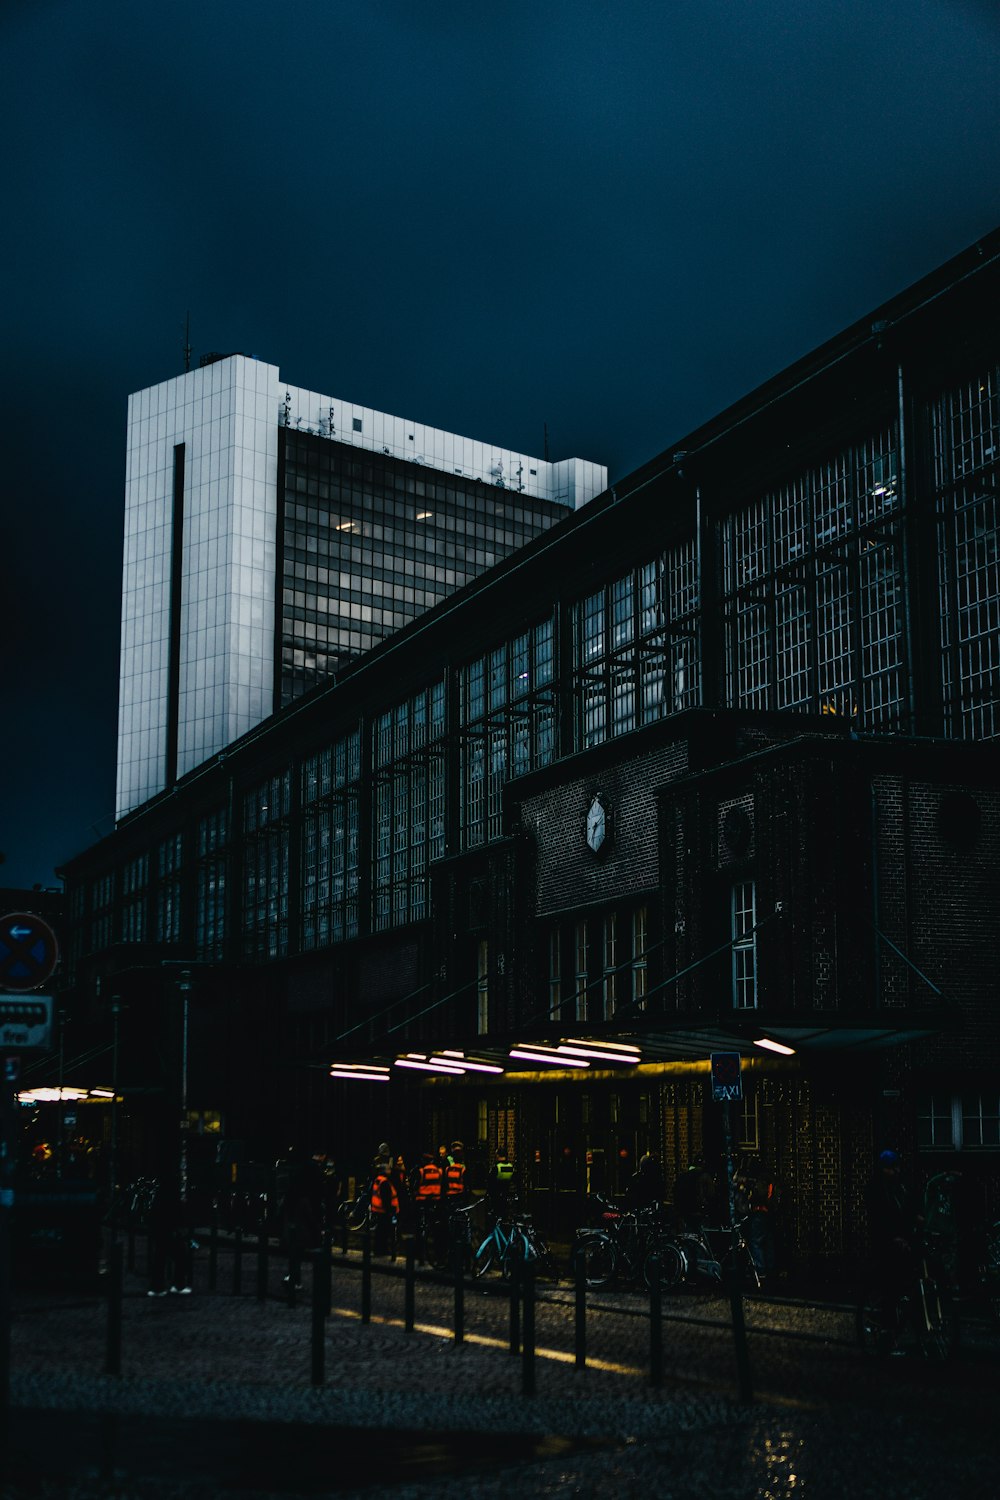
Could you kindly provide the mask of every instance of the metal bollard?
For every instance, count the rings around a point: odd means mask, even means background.
[[[371,1291],[372,1255],[371,1232],[367,1227],[363,1232],[361,1295],[361,1324],[369,1324],[371,1319]]]
[[[650,1312],[650,1385],[655,1388],[661,1387],[663,1379],[663,1339],[662,1316],[662,1292],[659,1273],[660,1269],[659,1256],[653,1255],[650,1259],[650,1281],[649,1290]]]
[[[404,1310],[405,1332],[413,1333],[415,1321],[415,1248],[413,1240],[408,1240],[406,1251],[404,1297]]]
[[[311,1382],[314,1387],[323,1385],[325,1377],[325,1349],[326,1321],[330,1300],[330,1261],[328,1252],[321,1250],[316,1252],[313,1258],[312,1309],[311,1328]]]
[[[575,1264],[575,1367],[581,1369],[586,1367],[586,1265],[583,1256],[577,1256]]]
[[[208,1287],[209,1292],[215,1292],[217,1288],[218,1250],[218,1210],[213,1206],[210,1223],[209,1240]]]
[[[730,1301],[740,1399],[747,1403],[753,1402],[753,1392],[750,1362],[745,1323],[743,1296],[738,1269],[735,1264],[731,1264],[729,1270],[729,1283]]]
[[[455,1342],[457,1346],[464,1342],[464,1268],[461,1244],[455,1244],[454,1249],[454,1306]]]
[[[121,1375],[123,1264],[123,1251],[121,1242],[116,1239],[110,1243],[108,1261],[108,1309],[105,1374],[117,1376]]]
[[[240,1295],[242,1290],[242,1256],[243,1252],[242,1237],[242,1227],[236,1226],[234,1233],[233,1264],[233,1295]]]
[[[322,1252],[327,1272],[325,1279],[325,1283],[327,1290],[327,1302],[326,1311],[328,1317],[332,1311],[332,1278],[331,1267],[332,1245],[332,1229],[327,1220],[324,1225],[322,1240]]]
[[[269,1243],[265,1223],[262,1219],[258,1235],[256,1293],[258,1301],[266,1301],[268,1285],[268,1269]]]
[[[523,1328],[522,1351],[522,1393],[527,1396],[535,1395],[535,1287],[534,1280],[535,1268],[533,1262],[525,1261],[522,1266]]]
[[[510,1301],[509,1306],[509,1351],[511,1355],[519,1355],[521,1346],[520,1321],[520,1297],[521,1293],[520,1278],[521,1262],[516,1256],[512,1256],[512,1261],[509,1280]]]

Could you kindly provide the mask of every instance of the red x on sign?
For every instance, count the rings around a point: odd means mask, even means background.
[[[0,989],[11,991],[27,991],[42,985],[52,973],[58,960],[58,944],[54,933],[47,923],[33,913],[9,913],[0,920]]]

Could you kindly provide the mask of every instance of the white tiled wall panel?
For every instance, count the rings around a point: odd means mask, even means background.
[[[275,543],[279,385],[278,368],[247,358],[234,356],[136,394],[129,401],[119,716],[117,811],[119,817],[165,788],[174,445],[185,443],[184,524],[181,599],[177,768],[182,776],[247,731],[272,711]]]
[[[578,458],[552,463],[285,384],[277,367],[237,354],[132,395],[129,399],[119,708],[117,812],[119,819],[166,787],[174,448],[185,443],[184,521],[181,598],[177,772],[183,776],[272,713],[274,643],[278,430],[283,425],[576,508],[607,487],[606,468]]]

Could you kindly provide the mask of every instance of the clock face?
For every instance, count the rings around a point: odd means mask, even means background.
[[[605,810],[599,798],[595,796],[588,813],[587,820],[587,844],[593,852],[597,853],[605,841],[606,833],[606,817]]]

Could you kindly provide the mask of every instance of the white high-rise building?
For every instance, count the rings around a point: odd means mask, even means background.
[[[137,393],[129,398],[116,808],[118,818],[147,801],[286,704],[606,488],[607,470],[576,457],[554,464],[286,384],[276,366],[236,353],[203,361],[202,367]]]

